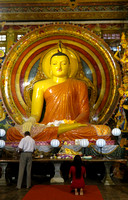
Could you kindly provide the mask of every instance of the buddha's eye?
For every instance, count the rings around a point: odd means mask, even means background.
[[[66,62],[62,62],[62,65],[66,65]]]
[[[53,65],[57,65],[57,63],[52,63]]]

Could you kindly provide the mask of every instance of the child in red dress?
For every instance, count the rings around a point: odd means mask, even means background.
[[[85,186],[84,178],[86,178],[86,170],[82,163],[81,157],[78,155],[77,154],[74,158],[73,164],[70,168],[69,174],[69,178],[73,177],[72,178],[71,189],[72,190],[70,191],[75,190],[75,195],[78,195],[78,188],[80,191],[80,195],[83,195],[83,190]]]

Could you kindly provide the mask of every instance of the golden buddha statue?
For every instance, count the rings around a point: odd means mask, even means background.
[[[90,139],[94,139],[103,138],[107,140],[111,140],[111,130],[108,126],[104,125],[93,125],[89,123],[89,108],[88,89],[84,81],[75,79],[74,80],[73,75],[77,69],[76,64],[71,68],[71,61],[68,55],[64,52],[60,44],[59,48],[59,52],[54,54],[50,58],[46,57],[43,62],[43,71],[49,78],[42,80],[38,81],[34,84],[32,98],[31,111],[31,115],[23,125],[22,124],[23,132],[27,130],[31,131],[32,138],[38,141],[45,141],[57,138],[60,140],[72,140],[85,138]],[[12,141],[20,140],[23,136],[20,132],[15,126],[7,130],[7,140]],[[45,109],[45,113],[43,119],[41,120],[42,111],[44,106],[46,103]]]

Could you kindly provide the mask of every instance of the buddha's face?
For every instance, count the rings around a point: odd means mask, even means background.
[[[59,56],[53,56],[52,60],[51,61],[51,65],[52,75],[58,77],[63,77],[68,76],[69,65],[69,61],[67,57],[63,55]]]

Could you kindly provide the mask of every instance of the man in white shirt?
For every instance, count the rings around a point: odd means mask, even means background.
[[[31,132],[27,131],[24,133],[25,137],[23,138],[22,138],[18,146],[19,151],[21,154],[20,156],[19,171],[17,185],[17,189],[21,189],[22,181],[23,181],[23,177],[25,169],[26,166],[27,175],[26,180],[27,184],[27,188],[30,188],[31,186],[31,175],[32,159],[32,153],[34,152],[35,148],[35,141],[31,138],[30,133]]]

